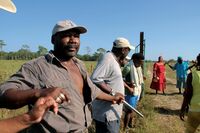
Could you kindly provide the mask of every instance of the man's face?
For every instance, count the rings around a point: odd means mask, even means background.
[[[80,34],[77,32],[73,30],[71,30],[69,31],[61,32],[56,35],[55,43],[54,44],[54,48],[55,52],[60,53],[60,55],[65,56],[62,58],[74,57],[77,53],[80,47]]]
[[[139,59],[135,60],[133,60],[135,67],[140,67],[142,65],[144,61]]]
[[[127,47],[128,48],[123,48],[122,51],[122,57],[123,59],[127,56],[131,49]]]

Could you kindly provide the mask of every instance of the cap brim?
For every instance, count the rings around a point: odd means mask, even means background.
[[[85,27],[81,26],[77,26],[73,28],[70,29],[77,29],[78,30],[80,34],[88,32],[87,31],[87,29]],[[68,30],[70,30],[69,28]]]
[[[135,47],[131,45],[128,47],[132,50],[136,49],[135,48]]]
[[[12,1],[10,0],[0,0],[0,8],[1,8],[7,11],[14,13],[16,13],[16,7]]]

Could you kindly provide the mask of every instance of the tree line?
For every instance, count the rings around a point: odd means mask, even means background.
[[[7,52],[3,51],[3,47],[7,45],[6,44],[3,40],[0,40],[0,59],[5,60],[30,60],[38,57],[47,53],[48,51],[48,49],[40,45],[38,47],[38,51],[34,52],[31,51],[29,46],[25,44],[26,45],[22,45],[22,46],[18,51],[12,52]],[[89,47],[87,47],[86,50],[87,50],[87,54],[82,55],[78,54],[77,57],[78,58],[84,61],[94,61],[98,60],[99,56],[100,56],[106,52],[106,50],[102,48],[97,49],[97,50],[94,54],[90,54],[90,50],[91,51]]]

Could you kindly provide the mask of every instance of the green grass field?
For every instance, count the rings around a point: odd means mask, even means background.
[[[153,63],[151,62],[145,64],[145,75],[147,79],[145,82],[145,89],[146,93],[143,99],[141,100],[137,109],[142,112],[145,117],[146,118],[140,118],[140,117],[136,115],[134,123],[135,127],[134,129],[129,131],[129,133],[172,133],[170,132],[176,133],[180,133],[184,130],[180,128],[184,127],[183,126],[179,119],[178,120],[177,115],[173,116],[174,115],[169,115],[174,118],[170,121],[166,122],[164,122],[165,117],[168,117],[166,118],[167,120],[169,116],[165,115],[159,116],[161,113],[156,110],[155,109],[156,104],[157,104],[155,100],[155,96],[151,94],[153,92],[149,88],[151,81],[152,76],[151,75]],[[0,83],[4,82],[5,80],[9,78],[9,76],[16,72],[25,61],[16,61],[0,60]],[[3,119],[15,116],[22,113],[27,111],[27,107],[15,110],[1,109],[0,110],[0,119]],[[86,67],[89,73],[90,75],[95,68],[96,62],[85,62]],[[170,80],[175,80],[175,72],[170,69],[170,68],[166,66],[167,76],[167,78],[172,79]],[[92,127],[90,131],[90,133],[94,133],[94,125],[92,125]],[[167,88],[174,90],[174,85],[172,85]],[[176,96],[176,94],[173,98],[174,98],[178,97],[179,99],[183,98],[180,96]],[[158,95],[160,96],[156,96],[158,99],[158,97],[165,98],[165,97]],[[164,101],[163,104],[167,104]],[[170,126],[166,126],[168,125],[172,125],[172,127]],[[169,96],[170,100],[172,97]],[[157,120],[160,119],[162,120]]]

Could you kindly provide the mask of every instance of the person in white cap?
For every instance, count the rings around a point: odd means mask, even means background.
[[[113,95],[116,93],[120,93],[124,94],[124,83],[122,78],[121,67],[120,69],[121,61],[127,56],[131,49],[134,49],[134,47],[130,45],[129,41],[127,39],[121,37],[117,39],[113,42],[113,46],[111,51],[109,51],[102,56],[99,60],[97,65],[91,76],[92,81],[103,91],[107,93],[108,94]],[[120,125],[120,120],[122,113],[122,109],[123,105],[122,104],[116,105],[118,104],[111,104],[111,103],[104,100],[100,100],[96,99],[92,104],[93,113],[93,117],[95,121],[96,129],[96,133],[119,133]]]
[[[110,102],[119,103],[124,99],[123,95],[118,93],[114,96],[109,95],[103,92],[97,87],[93,84],[86,70],[84,63],[75,57],[79,49],[80,45],[80,34],[86,33],[87,29],[85,27],[77,25],[70,20],[64,20],[58,22],[53,28],[51,41],[55,48],[45,55],[30,61],[22,65],[21,69],[15,74],[7,81],[3,83],[0,87],[0,107],[13,108],[18,108],[28,104],[30,109],[37,99],[41,97],[48,96],[52,97],[58,104],[58,112],[56,116],[50,109],[46,112],[41,122],[33,125],[27,129],[27,132],[42,133],[40,132],[50,133],[63,132],[61,133],[76,132],[87,132],[87,127],[90,126],[92,120],[91,116],[91,112],[89,109],[90,102],[96,98],[102,99],[106,100]]]

